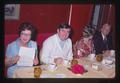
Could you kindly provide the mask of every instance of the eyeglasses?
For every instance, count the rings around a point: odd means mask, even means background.
[[[70,30],[59,29],[61,30],[59,31],[65,32],[69,34],[70,34]]]
[[[21,32],[21,35],[29,37],[31,37],[31,34],[28,34]]]

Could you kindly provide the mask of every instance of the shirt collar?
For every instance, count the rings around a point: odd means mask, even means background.
[[[58,35],[57,33],[57,35],[58,41],[63,43],[67,40],[62,41]]]
[[[102,35],[103,41],[105,39],[105,35],[104,37],[103,33],[101,33]]]

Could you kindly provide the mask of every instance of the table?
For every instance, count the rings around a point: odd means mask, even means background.
[[[88,59],[90,58],[86,57],[85,57],[78,59],[79,64],[84,65],[84,67],[89,71],[83,74],[84,75],[79,74],[75,74],[71,72],[68,68],[62,65],[60,66],[58,66],[57,70],[53,71],[43,70],[41,75],[40,78],[114,78],[115,76],[115,64],[112,65],[114,66],[110,69],[106,68],[103,64],[102,66],[102,70],[99,71],[95,70],[91,67],[92,63],[95,63],[96,61],[97,60],[92,61]],[[18,67],[15,71],[13,75],[13,78],[34,78],[34,67]]]

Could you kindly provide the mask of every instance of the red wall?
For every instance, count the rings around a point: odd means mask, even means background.
[[[25,21],[30,22],[35,26],[37,27],[38,33],[49,32],[55,32],[56,30],[56,26],[61,23],[64,22],[68,22],[69,9],[69,5],[59,4],[21,4],[20,7],[20,16],[19,20],[7,21],[6,19],[5,24],[5,34],[11,34],[16,33],[18,32],[18,28],[20,24],[21,23]]]
[[[5,20],[5,34],[17,34],[18,32],[18,28],[20,24],[21,23],[25,21],[31,22],[33,25],[37,27],[38,33],[48,33],[52,32],[52,33],[56,32],[56,28],[59,24],[64,22],[68,22],[69,18],[70,4],[21,4],[20,7],[20,16],[19,20]],[[92,13],[92,9],[93,5],[89,4],[75,4],[73,5],[72,6],[72,11],[71,24],[72,28],[73,26],[74,34],[72,38],[73,42],[74,42],[79,39],[80,39],[82,32],[82,30],[83,26],[84,26],[89,23]]]
[[[92,4],[80,4],[82,5],[78,4],[74,4],[73,6],[72,4],[72,13],[71,24],[74,29],[74,34],[72,38],[74,43],[75,43],[75,41],[81,38],[82,34],[83,27],[88,24],[89,24],[89,23],[91,19],[93,6]]]

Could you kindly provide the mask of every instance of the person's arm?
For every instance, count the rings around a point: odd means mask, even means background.
[[[73,51],[77,51],[77,46],[79,41],[75,41],[77,42],[73,45]]]
[[[53,49],[54,48],[52,44],[54,42],[50,41],[45,41],[43,44],[42,50],[40,54],[41,54],[40,57],[41,62],[47,64],[54,64],[54,57],[51,57],[54,55],[51,55],[51,53]]]
[[[69,42],[69,50],[68,54],[66,58],[68,60],[72,60],[73,58],[72,45],[71,39]]]
[[[10,58],[6,56],[5,59],[5,67],[9,67],[15,64],[16,64],[20,57],[17,55],[15,56]]]
[[[39,62],[38,57],[38,50],[37,43],[35,42],[33,42],[33,46],[35,49],[35,56],[33,61],[33,65],[38,65]]]
[[[63,63],[63,58],[59,57],[54,59],[54,63],[57,65],[59,65]]]
[[[34,65],[38,65],[39,61],[38,58],[38,54],[37,50],[33,61],[33,62]]]
[[[13,65],[16,64],[20,57],[18,55],[14,56],[13,57],[14,52],[13,54],[14,48],[10,45],[9,44],[6,51],[5,62],[5,66],[8,67]]]

